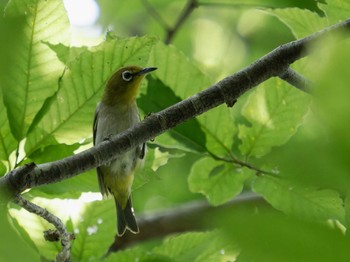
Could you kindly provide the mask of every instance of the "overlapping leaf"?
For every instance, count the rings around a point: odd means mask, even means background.
[[[243,141],[239,148],[244,156],[248,156],[260,157],[268,153],[273,146],[279,146],[287,142],[291,136],[295,133],[298,127],[302,123],[304,115],[308,112],[310,97],[304,93],[278,80],[270,80],[257,88],[249,97],[243,109],[242,114],[250,123],[249,125],[239,125],[239,138]]]
[[[10,63],[7,68],[6,74],[4,74],[2,90],[4,95],[4,102],[7,108],[10,123],[12,131],[17,140],[22,140],[25,136],[33,120],[47,98],[55,93],[57,89],[57,80],[65,65],[58,61],[55,53],[42,41],[47,41],[53,43],[68,43],[69,39],[69,24],[62,1],[58,0],[49,1],[39,0],[11,0],[8,4],[5,11],[5,15],[10,21],[10,17],[25,16],[26,23],[17,34],[19,35],[15,45],[16,52],[12,56]]]
[[[256,179],[253,186],[253,190],[257,193],[261,195],[275,208],[289,214],[313,221],[325,221],[329,219],[336,219],[343,223],[345,218],[345,213],[342,200],[336,191],[328,190],[318,190],[314,188],[306,188],[300,185],[275,178],[266,176],[264,177],[260,177]]]
[[[244,182],[247,177],[246,173],[241,170],[237,170],[232,164],[220,162],[213,159],[209,157],[205,157],[195,163],[192,167],[191,172],[188,178],[189,187],[192,192],[201,193],[205,195],[210,203],[214,205],[219,205],[224,203],[231,199],[242,191]]]

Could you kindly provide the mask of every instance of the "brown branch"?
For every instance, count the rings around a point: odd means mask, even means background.
[[[0,178],[0,192],[10,191],[12,197],[27,189],[45,184],[57,182],[69,178],[116,159],[119,155],[159,135],[183,122],[195,117],[213,108],[225,103],[229,106],[233,106],[240,95],[272,77],[278,76],[283,74],[293,62],[307,55],[306,51],[311,51],[305,48],[312,43],[327,34],[337,31],[350,29],[350,19],[344,21],[307,37],[282,45],[245,68],[238,72],[225,78],[219,82],[187,99],[167,108],[160,112],[152,114],[139,124],[112,138],[92,148],[75,155],[53,162],[35,166],[31,169],[27,169],[19,168],[12,171],[5,176]]]
[[[133,234],[128,232],[121,237],[116,236],[114,243],[110,247],[108,253],[119,251],[140,242],[158,238],[159,239],[171,234],[191,231],[211,229],[215,228],[214,219],[219,211],[228,210],[231,212],[241,206],[248,206],[246,205],[257,207],[268,205],[265,200],[261,197],[251,193],[245,193],[234,198],[234,199],[223,205],[215,207],[210,205],[205,201],[198,201],[190,203],[162,212],[150,215],[142,215],[137,218],[140,230],[140,234]]]

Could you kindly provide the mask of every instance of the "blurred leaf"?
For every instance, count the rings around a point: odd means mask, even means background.
[[[240,148],[241,151],[247,158],[251,156],[260,157],[270,152],[271,148],[275,146],[280,146],[284,144],[294,135],[309,107],[310,101],[310,97],[304,93],[294,88],[279,80],[272,79],[266,82],[255,89],[250,95],[242,111],[242,115],[252,124],[250,126],[239,124],[239,137],[242,141]]]
[[[342,223],[344,223],[345,219],[344,205],[342,200],[336,191],[328,190],[318,190],[314,188],[306,188],[301,185],[276,178],[267,176],[257,177],[253,185],[253,190],[264,197],[273,207],[290,215],[294,215],[300,218],[312,221],[326,221],[329,219],[334,219],[338,220]]]
[[[171,261],[218,261],[228,259],[230,251],[232,252],[233,248],[228,245],[220,236],[217,232],[207,232],[203,233],[190,233],[182,234],[170,237],[164,240],[163,244],[156,247],[151,252],[158,255],[162,255],[171,258]],[[226,254],[221,251],[225,250]]]
[[[38,148],[47,144],[50,136],[54,136],[61,143],[70,143],[75,142],[92,135],[92,127],[94,112],[96,106],[102,94],[105,82],[115,70],[122,66],[133,64],[137,64],[141,66],[146,64],[150,50],[155,40],[150,37],[144,37],[140,38],[135,38],[115,40],[111,39],[91,49],[80,52],[76,50],[74,58],[67,61],[68,68],[60,82],[60,86],[49,108],[35,130],[29,134],[26,145],[26,152],[29,154]],[[52,49],[59,52],[61,57],[64,49],[61,45],[50,45]],[[65,52],[71,52],[68,48]]]
[[[189,187],[192,192],[201,193],[205,195],[210,203],[214,205],[219,205],[224,203],[231,199],[242,191],[244,182],[247,177],[244,173],[233,166],[233,164],[217,161],[209,157],[205,157],[195,163],[194,163],[188,178]]]
[[[326,16],[330,24],[334,24],[340,22],[338,21],[344,20],[349,18],[350,6],[350,2],[347,0],[346,1],[340,0],[334,0],[332,1],[326,1],[326,3],[322,4],[320,4],[320,8],[326,13]]]
[[[109,247],[113,242],[116,231],[116,212],[113,199],[103,201],[95,201],[88,204],[81,214],[81,219],[75,224],[75,230],[74,230],[76,238],[73,242],[72,249],[72,261],[84,261],[99,260],[107,251]]]
[[[238,209],[233,213],[219,214],[218,223],[223,226],[223,231],[231,241],[238,244],[241,249],[241,253],[237,261],[261,261],[278,262],[282,261],[289,262],[302,261],[300,262],[318,261],[322,262],[331,261],[346,261],[350,258],[349,243],[349,238],[346,238],[337,228],[333,229],[325,224],[307,222],[290,218],[284,215],[266,210],[260,209],[259,213],[255,208],[251,210]]]
[[[57,59],[56,55],[42,42],[43,40],[55,43],[68,43],[69,36],[69,24],[62,1],[26,0],[27,1],[10,0],[5,10],[5,16],[9,18],[24,15],[27,21],[21,31],[16,33],[20,35],[15,43],[15,48],[17,52],[12,54],[11,62],[8,66],[3,78],[5,88],[3,88],[4,102],[7,108],[8,116],[12,131],[18,141],[22,140],[25,136],[36,114],[40,109],[46,98],[54,94],[57,89],[57,80],[63,69],[63,65]]]
[[[222,0],[219,4],[231,6],[229,5],[236,6],[234,5],[241,6],[248,6],[257,8],[258,7],[282,8],[290,7],[294,7],[305,8],[315,11],[319,10],[317,5],[318,4],[316,3],[321,1],[309,0],[286,0],[282,1],[276,0]],[[205,0],[207,1],[203,1],[205,4],[214,5],[220,5],[214,0]],[[201,0],[199,4],[200,4],[202,1]]]
[[[296,38],[301,38],[321,30],[330,25],[329,21],[326,17],[322,17],[318,14],[309,10],[296,8],[289,8],[285,9],[275,9],[268,12],[273,14],[290,28]]]
[[[7,206],[2,204],[0,207],[0,230],[1,234],[0,243],[0,261],[39,261],[39,256],[37,252],[26,243],[23,240],[14,229],[7,219],[9,219],[8,215]]]
[[[221,236],[218,232],[214,231],[214,232],[189,233],[172,236],[167,238],[159,245],[150,250],[141,249],[137,247],[132,249],[112,254],[106,261],[150,261],[201,261],[230,261],[232,258],[232,253],[235,252],[235,248],[228,244]]]

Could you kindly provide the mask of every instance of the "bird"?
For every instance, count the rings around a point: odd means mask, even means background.
[[[97,145],[124,131],[140,122],[140,116],[136,102],[136,98],[141,83],[146,74],[158,69],[155,67],[147,67],[143,68],[138,66],[127,66],[121,68],[114,72],[107,82],[105,88],[104,93],[100,102],[96,108],[93,126],[93,144]],[[122,236],[128,230],[136,234],[139,230],[132,205],[131,196],[131,189],[136,169],[143,163],[146,152],[146,145],[142,144],[120,155],[114,160],[104,165],[97,167],[97,174],[99,187],[103,196],[113,195],[117,213],[117,235]]]

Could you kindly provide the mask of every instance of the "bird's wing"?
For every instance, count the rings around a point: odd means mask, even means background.
[[[107,196],[108,195],[108,191],[105,185],[103,175],[101,168],[102,167],[98,167],[96,168],[97,172],[98,180],[100,192],[101,192],[103,196]],[[96,145],[97,127],[98,125],[98,120],[99,106],[97,106],[95,113],[93,127],[93,145]]]

